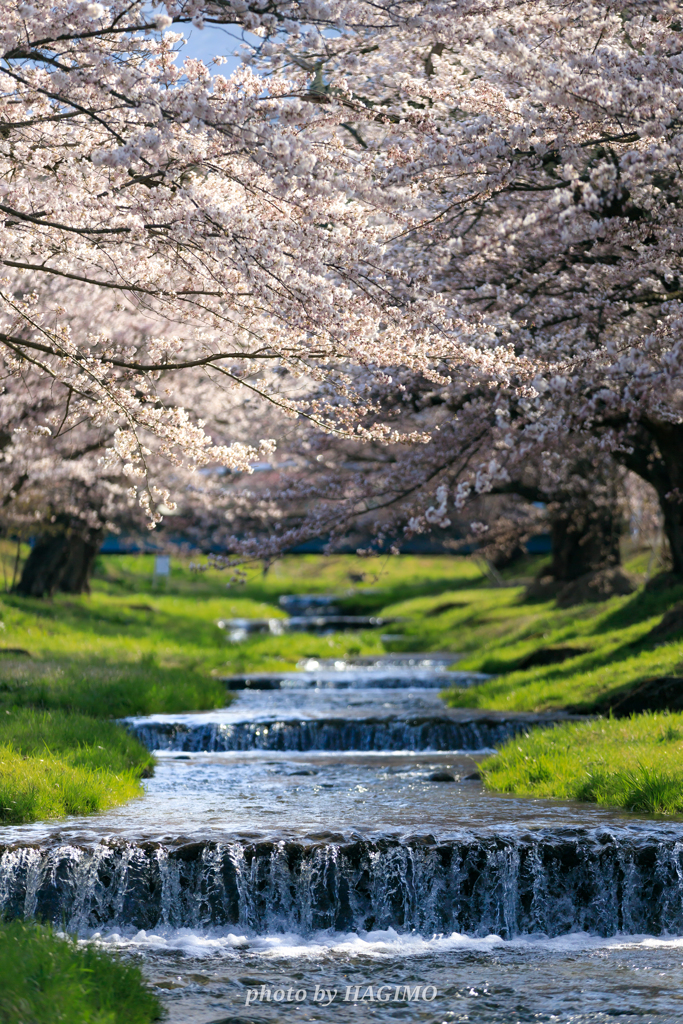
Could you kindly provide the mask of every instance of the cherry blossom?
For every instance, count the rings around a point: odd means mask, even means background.
[[[333,534],[382,505],[407,534],[443,524],[477,495],[512,487],[532,464],[557,492],[570,485],[580,460],[616,458],[657,490],[675,569],[683,572],[683,494],[681,392],[681,168],[683,96],[683,27],[675,3],[501,2],[295,2],[82,3],[8,4],[0,37],[0,264],[0,340],[8,400],[6,458],[34,445],[64,461],[61,447],[48,439],[78,422],[99,433],[98,468],[155,523],[170,505],[202,490],[207,514],[228,520],[231,500],[246,509],[246,487],[228,487],[217,468],[248,474],[256,461],[293,462],[292,472],[278,477],[279,494],[254,493],[280,524],[260,546],[271,553],[316,529]],[[176,55],[183,29],[238,24],[260,40],[243,48],[243,66],[234,74]],[[341,457],[351,463],[372,453],[374,471],[334,473]],[[24,383],[38,399],[35,414],[17,398]],[[218,425],[221,402],[236,419]],[[258,429],[265,416],[279,434]]]

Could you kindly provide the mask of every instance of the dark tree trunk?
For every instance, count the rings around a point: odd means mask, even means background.
[[[570,582],[588,573],[620,565],[620,551],[619,547],[620,525],[618,516],[610,506],[595,505],[587,501],[561,504],[551,515],[552,564],[550,572],[557,582]]]
[[[87,530],[84,535],[77,535],[72,537],[68,552],[68,557],[59,584],[59,589],[64,592],[80,594],[90,592],[89,581],[102,539],[100,530]]]
[[[590,497],[589,467],[581,464],[574,471],[578,489],[572,493],[549,495],[533,484],[517,481],[506,486],[508,492],[517,494],[529,501],[547,504],[550,521],[552,563],[549,573],[556,583],[569,583],[588,573],[621,565],[620,544],[621,522],[610,481],[602,479],[598,481],[604,499],[599,502]]]
[[[60,514],[52,526],[39,535],[23,568],[21,578],[15,589],[20,595],[40,598],[54,594],[58,590],[71,593],[89,592],[89,579],[101,542],[101,530],[89,528],[81,521]]]
[[[670,501],[664,496],[659,495],[660,504],[662,508],[664,520],[664,531],[668,542],[673,572],[679,575],[683,575],[683,505],[680,500]]]
[[[664,521],[664,531],[668,541],[673,573],[683,575],[683,424],[657,423],[645,421],[629,439],[629,451],[621,457],[624,465],[652,485],[656,491]]]

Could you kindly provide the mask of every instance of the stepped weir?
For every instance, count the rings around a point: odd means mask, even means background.
[[[483,791],[476,764],[493,747],[534,727],[551,728],[568,717],[446,709],[438,694],[442,685],[476,686],[482,680],[454,669],[448,657],[407,655],[350,662],[307,660],[298,672],[239,677],[236,701],[220,711],[130,719],[126,727],[157,754],[158,764],[144,798],[98,816],[0,830],[0,911],[8,917],[35,917],[124,953],[140,955],[147,975],[163,992],[171,1024],[298,1024],[330,1021],[393,1024],[400,1018],[435,1024],[454,1019],[483,1024],[507,1024],[513,1020],[634,1024],[644,1016],[654,1024],[683,1020],[679,969],[683,950],[683,827],[588,806],[512,799]]]

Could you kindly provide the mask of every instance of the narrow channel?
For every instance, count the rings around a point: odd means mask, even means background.
[[[384,658],[360,664],[308,663],[300,672],[243,679],[234,703],[220,711],[129,720],[129,728],[157,753],[159,763],[142,799],[98,816],[0,830],[0,905],[5,913],[38,917],[141,959],[147,976],[163,993],[171,1024],[303,1021],[538,1022],[667,1022],[683,1020],[683,1004],[678,988],[683,950],[683,827],[582,805],[512,799],[485,793],[475,774],[477,763],[496,743],[536,725],[551,727],[554,717],[445,710],[438,692],[453,674],[432,658]],[[477,684],[460,673],[458,685]]]

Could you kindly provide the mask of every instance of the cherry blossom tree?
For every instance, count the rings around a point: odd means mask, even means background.
[[[544,460],[544,471],[561,475],[591,438],[655,487],[661,504],[674,570],[683,571],[682,431],[681,398],[680,181],[683,29],[677,4],[662,3],[600,5],[575,2],[397,6],[377,8],[374,26],[329,37],[302,35],[296,61],[318,68],[326,100],[360,96],[371,110],[393,110],[404,121],[403,166],[391,168],[387,181],[412,182],[419,211],[414,229],[394,236],[393,258],[405,281],[435,295],[445,324],[449,316],[472,329],[470,350],[443,360],[437,370],[453,385],[463,409],[449,419],[450,446],[463,458],[458,485],[424,508],[423,522],[446,514],[450,500],[457,506],[470,494],[516,481],[529,458]],[[377,149],[377,130],[368,117],[352,126],[364,146]],[[424,481],[422,452],[415,452],[413,482]],[[435,453],[444,446],[444,424],[439,424],[440,437],[431,435]],[[284,67],[293,48],[278,51]],[[409,111],[420,109],[420,128]],[[409,475],[402,476],[405,491],[412,486]],[[341,9],[351,22],[351,4]]]
[[[343,363],[368,363],[391,315],[393,299],[367,283],[367,267],[382,257],[386,228],[380,213],[400,207],[400,187],[383,193],[336,139],[336,118],[294,97],[309,90],[306,78],[265,82],[247,68],[228,79],[191,60],[178,68],[169,16],[139,3],[9,4],[0,37],[0,208],[4,228],[0,245],[0,340],[5,388],[4,501],[23,493],[23,509],[49,519],[56,533],[64,518],[52,509],[65,502],[73,518],[87,485],[91,496],[104,479],[114,479],[125,504],[133,494],[153,526],[173,500],[162,480],[209,465],[246,471],[275,446],[270,437],[256,437],[253,446],[234,440],[236,428],[207,433],[206,418],[234,387],[273,405],[286,417],[303,417],[321,429],[351,435],[364,411],[363,391],[353,391]],[[425,313],[393,317],[395,330],[411,339],[418,363]],[[49,462],[60,467],[46,486]],[[102,514],[88,528],[101,529]],[[288,386],[276,387],[284,373]]]
[[[249,445],[208,429],[198,404],[186,400],[199,378],[212,390],[228,381],[293,418],[299,441],[322,454],[328,439],[390,456],[385,492],[408,511],[408,532],[444,522],[472,496],[519,481],[530,458],[558,481],[587,445],[596,444],[656,486],[675,568],[683,572],[683,513],[681,467],[680,175],[683,32],[675,3],[502,2],[227,2],[93,4],[58,2],[10,5],[0,39],[1,213],[0,259],[7,275],[0,294],[0,336],[7,379],[31,375],[54,396],[53,422],[38,416],[23,429],[54,431],[61,415],[85,418],[107,435],[103,465],[115,467],[153,524],[173,499],[163,474],[214,466],[246,471],[272,447],[270,437],[251,430]],[[239,24],[259,38],[234,76],[176,56],[177,32],[189,25]],[[338,481],[338,495],[327,505],[311,502],[309,527],[322,526],[331,509],[353,510],[378,499],[358,476]],[[440,415],[405,416],[414,396]],[[109,327],[118,312],[136,324],[123,336]],[[284,528],[268,540],[273,551],[294,536]]]
[[[307,415],[323,429],[352,430],[357,419],[347,377],[336,364],[377,356],[375,343],[392,304],[363,282],[375,253],[381,258],[386,227],[367,216],[400,205],[401,188],[381,192],[336,141],[335,123],[314,104],[300,105],[290,94],[307,90],[307,82],[258,78],[247,68],[228,79],[210,73],[201,62],[174,63],[178,34],[153,32],[169,25],[168,14],[149,14],[143,3],[82,4],[62,1],[55,4],[10,4],[2,36],[2,204],[4,223],[0,260],[8,272],[0,299],[1,339],[8,374],[32,369],[62,392],[61,403],[116,427],[112,449],[133,474],[144,473],[147,453],[139,433],[156,438],[158,454],[178,454],[198,466],[210,462],[245,469],[260,450],[215,443],[175,401],[158,396],[157,375],[201,367],[216,381],[232,381],[261,394],[253,372],[262,362],[275,362],[296,375],[306,373],[348,401],[328,421],[323,390],[315,398],[262,393],[292,415]],[[107,296],[159,330],[134,331],[130,341],[112,339]],[[394,324],[406,337],[419,326],[420,313]],[[139,493],[154,520],[155,495],[146,480]],[[91,318],[77,315],[84,300],[90,303]],[[419,338],[412,340],[420,361]]]

